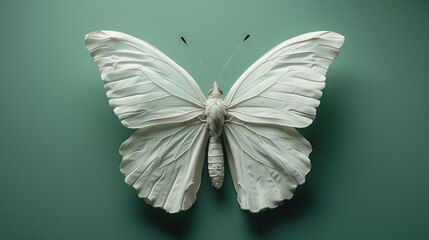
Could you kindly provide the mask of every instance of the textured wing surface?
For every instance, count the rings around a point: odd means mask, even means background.
[[[204,112],[205,98],[197,84],[188,73],[157,49],[146,42],[120,32],[106,31],[99,31],[88,34],[85,38],[86,47],[99,67],[110,104],[124,126],[131,128],[141,128],[121,145],[120,152],[123,157],[120,169],[125,176],[125,182],[134,187],[140,197],[153,206],[162,208],[171,213],[182,211],[190,208],[196,199],[196,194],[199,188],[204,157],[208,136],[206,125],[197,117]]]
[[[144,198],[146,202],[155,207],[159,207],[164,209],[168,212],[173,213],[185,210],[192,206],[196,199],[196,194],[200,186],[201,174],[204,162],[204,155],[207,143],[208,136],[208,132],[205,124],[197,123],[192,124],[176,124],[164,126],[147,127],[138,130],[128,139],[122,145],[120,149],[123,160],[120,169],[122,173],[126,176],[125,182],[133,187],[137,190],[139,197]]]
[[[324,31],[304,34],[288,40],[281,43],[269,51],[246,70],[232,87],[225,99],[225,103],[230,114],[246,122],[273,124],[294,127],[306,127],[312,122],[316,114],[316,108],[319,104],[319,99],[322,94],[321,90],[325,87],[325,74],[333,59],[337,56],[338,52],[344,41],[344,37],[338,33]]]
[[[226,96],[225,101],[231,120],[225,124],[224,133],[230,169],[236,191],[238,195],[238,201],[242,209],[258,212],[266,208],[273,208],[277,206],[285,199],[290,199],[298,185],[304,183],[306,174],[310,171],[311,165],[308,157],[312,149],[310,144],[293,127],[305,127],[313,122],[325,82],[325,77],[327,70],[344,42],[344,37],[339,34],[325,31],[304,34],[281,43],[265,54],[243,73]]]
[[[205,102],[205,98],[201,90],[191,76],[182,68],[160,51],[146,42],[123,33],[111,31],[98,31],[88,34],[85,38],[85,45],[99,67],[109,102],[124,126],[131,128],[140,128],[152,125],[186,121],[202,113]]]
[[[268,125],[248,123],[244,123],[240,121],[234,120],[225,125],[224,132],[228,143],[226,145],[228,160],[235,188],[238,195],[237,199],[242,209],[248,210],[252,212],[258,212],[266,208],[273,208],[277,206],[285,199],[291,198],[297,185],[304,183],[306,174],[309,172],[311,165],[308,157],[311,151],[311,144],[301,136],[294,128],[277,125]]]

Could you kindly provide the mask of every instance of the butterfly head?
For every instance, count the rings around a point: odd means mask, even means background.
[[[213,88],[210,89],[208,93],[209,98],[219,98],[221,97],[223,93],[222,89],[221,89],[218,87],[217,82],[214,82],[214,84]]]

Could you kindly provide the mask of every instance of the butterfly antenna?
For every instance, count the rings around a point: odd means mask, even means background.
[[[199,62],[203,67],[207,74],[211,80],[213,83],[214,81],[206,66],[202,60],[201,59],[190,46],[187,42],[185,38],[182,35],[180,38],[183,42],[190,50],[193,55]]]
[[[218,82],[220,82],[221,77],[223,73],[226,68],[226,67],[234,56],[238,51],[243,43],[250,37],[250,34],[247,34],[245,37],[240,43],[224,65],[220,74],[219,73]]]

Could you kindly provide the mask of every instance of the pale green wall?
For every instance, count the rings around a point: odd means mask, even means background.
[[[428,239],[429,204],[428,170],[429,77],[427,58],[429,54],[429,4],[425,1],[253,1],[246,0],[188,1],[11,1],[0,2],[0,107],[2,111],[0,126],[0,239],[282,239]],[[118,168],[120,161],[119,146],[132,132],[121,125],[108,105],[97,68],[83,46],[83,35],[97,29],[120,30],[152,43],[189,71],[206,93],[210,84],[204,71],[177,37],[184,35],[205,62],[212,75],[217,75],[228,57],[245,34],[253,35],[232,61],[221,84],[225,92],[248,66],[266,51],[281,41],[305,32],[320,30],[334,30],[346,36],[346,42],[328,73],[327,83],[315,123],[302,132],[312,142],[314,151],[311,155],[313,166],[305,184],[297,189],[295,197],[276,210],[253,215],[239,209],[229,173],[226,177],[225,188],[219,192],[212,189],[206,170],[196,204],[188,212],[171,216],[150,207],[137,197],[133,189],[125,184]]]

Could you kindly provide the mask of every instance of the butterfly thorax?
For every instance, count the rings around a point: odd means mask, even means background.
[[[222,95],[222,90],[217,87],[217,83],[215,81],[214,86],[211,90],[210,88],[208,99],[206,103],[205,114],[207,118],[207,122],[209,129],[211,137],[216,139],[220,137],[223,127],[225,118],[227,114],[226,108],[224,102],[221,97]]]
[[[222,95],[222,90],[218,87],[215,81],[214,86],[211,90],[210,88],[208,99],[206,103],[205,113],[210,134],[210,138],[208,152],[208,166],[209,174],[212,180],[212,185],[217,188],[219,188],[222,186],[224,177],[224,166],[222,145],[220,136],[221,136],[224,123],[227,113],[226,108],[224,102],[221,97]]]

